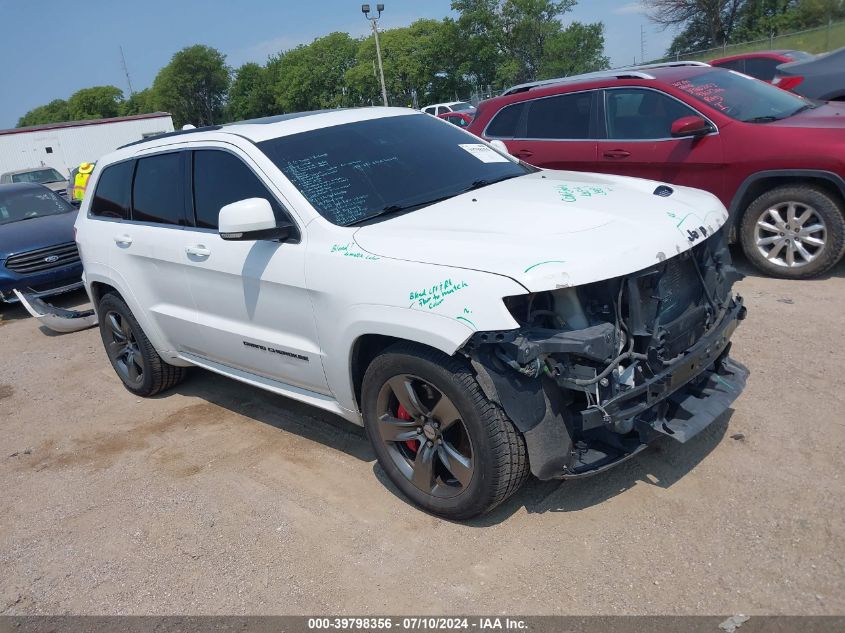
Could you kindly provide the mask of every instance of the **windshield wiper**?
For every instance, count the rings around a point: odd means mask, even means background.
[[[762,116],[754,117],[750,119],[743,120],[743,122],[750,123],[766,123],[780,120],[785,117],[781,117],[770,115]]]
[[[440,202],[444,201],[465,193],[525,174],[512,174],[496,179],[481,179],[474,181],[467,187],[457,192],[424,201],[407,204],[393,204],[385,207],[379,211],[367,216],[343,225],[344,226],[354,226],[382,216],[397,214],[415,210]]]
[[[352,221],[342,226],[355,226],[376,218],[384,216],[398,214],[411,211],[443,201],[455,197],[451,194],[445,196],[405,205],[395,204],[386,206],[381,210],[357,220]]]
[[[459,193],[466,193],[472,191],[516,177],[524,175],[525,174],[512,174],[496,179],[481,179],[474,181],[466,188]]]

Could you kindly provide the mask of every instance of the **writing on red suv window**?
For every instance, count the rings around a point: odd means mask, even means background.
[[[682,80],[672,83],[673,86],[722,111],[726,112],[731,108],[724,103],[724,98],[725,88],[720,87],[714,83],[709,83],[697,85],[688,80]]]

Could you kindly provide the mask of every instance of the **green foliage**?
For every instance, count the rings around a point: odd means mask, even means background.
[[[133,93],[122,103],[120,111],[122,116],[151,113],[159,111],[154,94],[150,87],[141,91]]]
[[[314,40],[310,45],[302,45],[272,58],[267,64],[276,110],[283,112],[339,107],[348,104],[345,99],[344,90],[344,76],[353,65],[358,44],[349,34],[336,32]]]
[[[69,120],[80,120],[106,118],[119,116],[123,99],[123,92],[114,86],[108,85],[81,89],[73,94],[67,101]]]
[[[549,38],[541,61],[539,75],[543,78],[561,77],[586,72],[603,70],[609,67],[609,59],[604,54],[604,27],[602,23],[585,24],[578,22],[574,22],[565,29]]]
[[[719,47],[726,43],[750,41],[769,38],[784,33],[812,28],[845,18],[845,0],[647,0],[652,19],[659,24],[681,26],[681,32],[676,36],[667,52],[670,56],[687,52]]]
[[[229,96],[226,109],[227,121],[243,120],[272,115],[276,112],[275,101],[270,80],[270,74],[268,70],[256,63],[247,63],[240,67],[236,72],[229,91]]]
[[[174,55],[168,65],[161,69],[153,83],[153,89],[157,102],[161,108],[171,113],[176,127],[189,123],[198,127],[218,123],[223,120],[224,105],[230,81],[230,72],[225,63],[225,56],[215,49],[202,45],[195,45],[181,50]]]
[[[70,119],[67,101],[60,99],[56,99],[45,105],[37,107],[27,113],[18,120],[17,127],[22,127],[68,121]]]

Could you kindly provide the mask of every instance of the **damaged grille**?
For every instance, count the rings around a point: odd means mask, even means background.
[[[5,267],[9,270],[21,274],[30,274],[59,268],[78,263],[80,259],[76,242],[66,243],[10,256],[5,263]]]

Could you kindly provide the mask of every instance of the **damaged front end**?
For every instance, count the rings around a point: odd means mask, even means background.
[[[743,276],[733,267],[722,230],[689,250],[639,272],[591,284],[505,298],[508,308],[521,327],[516,330],[475,333],[462,350],[471,361],[486,395],[500,405],[526,438],[532,473],[540,479],[570,478],[595,474],[631,457],[661,434],[684,443],[720,416],[743,390],[749,370],[729,357],[731,335],[746,313],[741,297],[731,295],[731,286]]]

